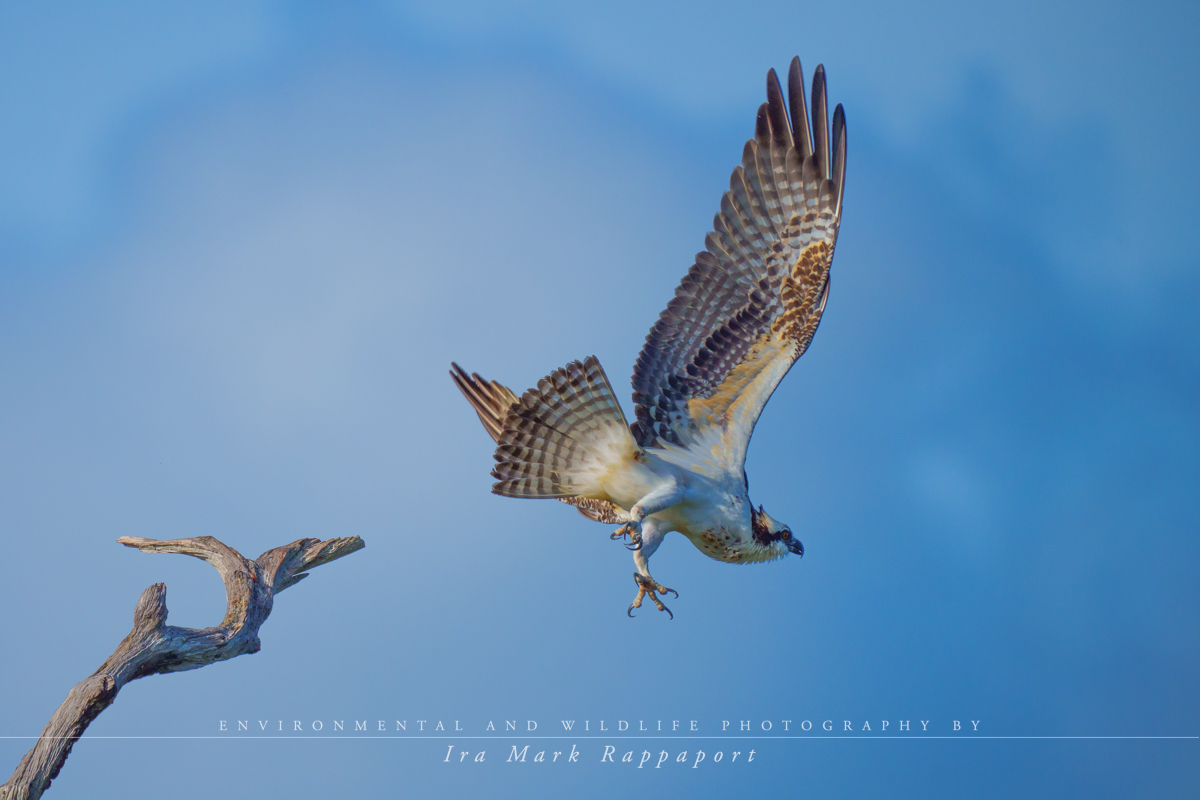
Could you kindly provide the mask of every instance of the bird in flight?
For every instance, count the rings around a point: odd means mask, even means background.
[[[767,100],[758,110],[754,137],[747,142],[704,246],[647,337],[632,374],[636,420],[629,425],[601,365],[594,356],[556,370],[521,395],[452,364],[451,376],[496,443],[493,492],[513,498],[559,498],[593,521],[620,525],[611,538],[628,538],[636,568],[637,596],[628,609],[629,616],[646,598],[674,618],[660,597],[677,593],[653,580],[647,564],[668,532],[681,532],[706,556],[736,564],[768,561],[804,551],[790,528],[750,502],[744,464],[749,440],[764,406],[783,377],[806,350],[820,322],[829,293],[830,268],[839,228],[845,174],[846,132],[843,108],[838,104],[829,130],[824,68],[818,65],[813,78],[811,125],[800,62],[796,57],[790,64],[786,97],[773,68],[767,75]]]

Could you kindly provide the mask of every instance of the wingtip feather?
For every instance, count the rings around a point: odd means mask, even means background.
[[[788,84],[789,106],[794,139],[802,160],[813,153],[813,144],[808,121],[808,111],[802,67],[799,57],[795,56],[790,64],[788,78]]]
[[[755,139],[764,145],[769,144],[770,138],[770,125],[768,116],[769,112],[767,103],[762,103],[759,108],[756,116],[755,133]]]
[[[845,116],[843,106],[839,103],[835,109],[833,121],[833,158],[832,179],[836,187],[836,201],[835,210],[836,216],[840,219],[844,189],[846,161],[846,146],[847,142]]]
[[[775,70],[771,68],[768,73],[767,79],[768,119],[771,129],[772,138],[777,145],[787,148],[792,146],[793,136],[781,87]]]
[[[812,92],[812,126],[814,137],[814,153],[817,157],[817,164],[821,171],[821,178],[826,179],[830,178],[829,147],[829,122],[826,91],[826,78],[823,64],[819,64],[814,73]]]

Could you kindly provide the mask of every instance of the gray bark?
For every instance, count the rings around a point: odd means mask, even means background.
[[[8,781],[0,787],[0,800],[37,800],[60,771],[73,746],[91,722],[113,702],[121,688],[130,681],[150,675],[194,669],[261,649],[257,631],[271,612],[274,595],[306,578],[307,571],[365,547],[360,536],[327,540],[303,539],[268,551],[252,562],[214,537],[203,537],[161,541],[136,537],[120,537],[117,542],[148,552],[179,553],[201,558],[218,570],[226,587],[227,614],[218,626],[201,629],[167,626],[166,587],[160,582],[145,589],[135,607],[133,629],[97,671],[74,687],[49,721],[34,747],[23,758]]]

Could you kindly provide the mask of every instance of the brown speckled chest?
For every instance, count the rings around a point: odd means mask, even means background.
[[[744,544],[742,536],[725,528],[717,528],[708,530],[697,536],[689,537],[698,549],[711,558],[729,563],[740,563],[744,561]]]

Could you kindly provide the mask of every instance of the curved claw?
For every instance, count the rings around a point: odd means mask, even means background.
[[[673,620],[673,614],[669,608],[664,604],[658,603],[660,609],[667,612],[670,620]],[[631,619],[635,618],[632,612],[635,607],[640,607],[632,603],[627,610],[627,614]]]
[[[633,602],[627,610],[628,617],[633,618],[632,609],[640,608],[644,598],[648,596],[658,610],[667,612],[670,619],[673,620],[673,613],[661,600],[656,593],[664,594],[669,591],[678,599],[678,593],[674,590],[659,584],[651,578],[635,573],[634,580],[638,587],[638,593]]]
[[[610,534],[610,540],[617,540],[629,536],[631,541],[625,545],[628,550],[633,551],[641,550],[643,543],[640,530],[635,530],[632,523],[626,523]]]

